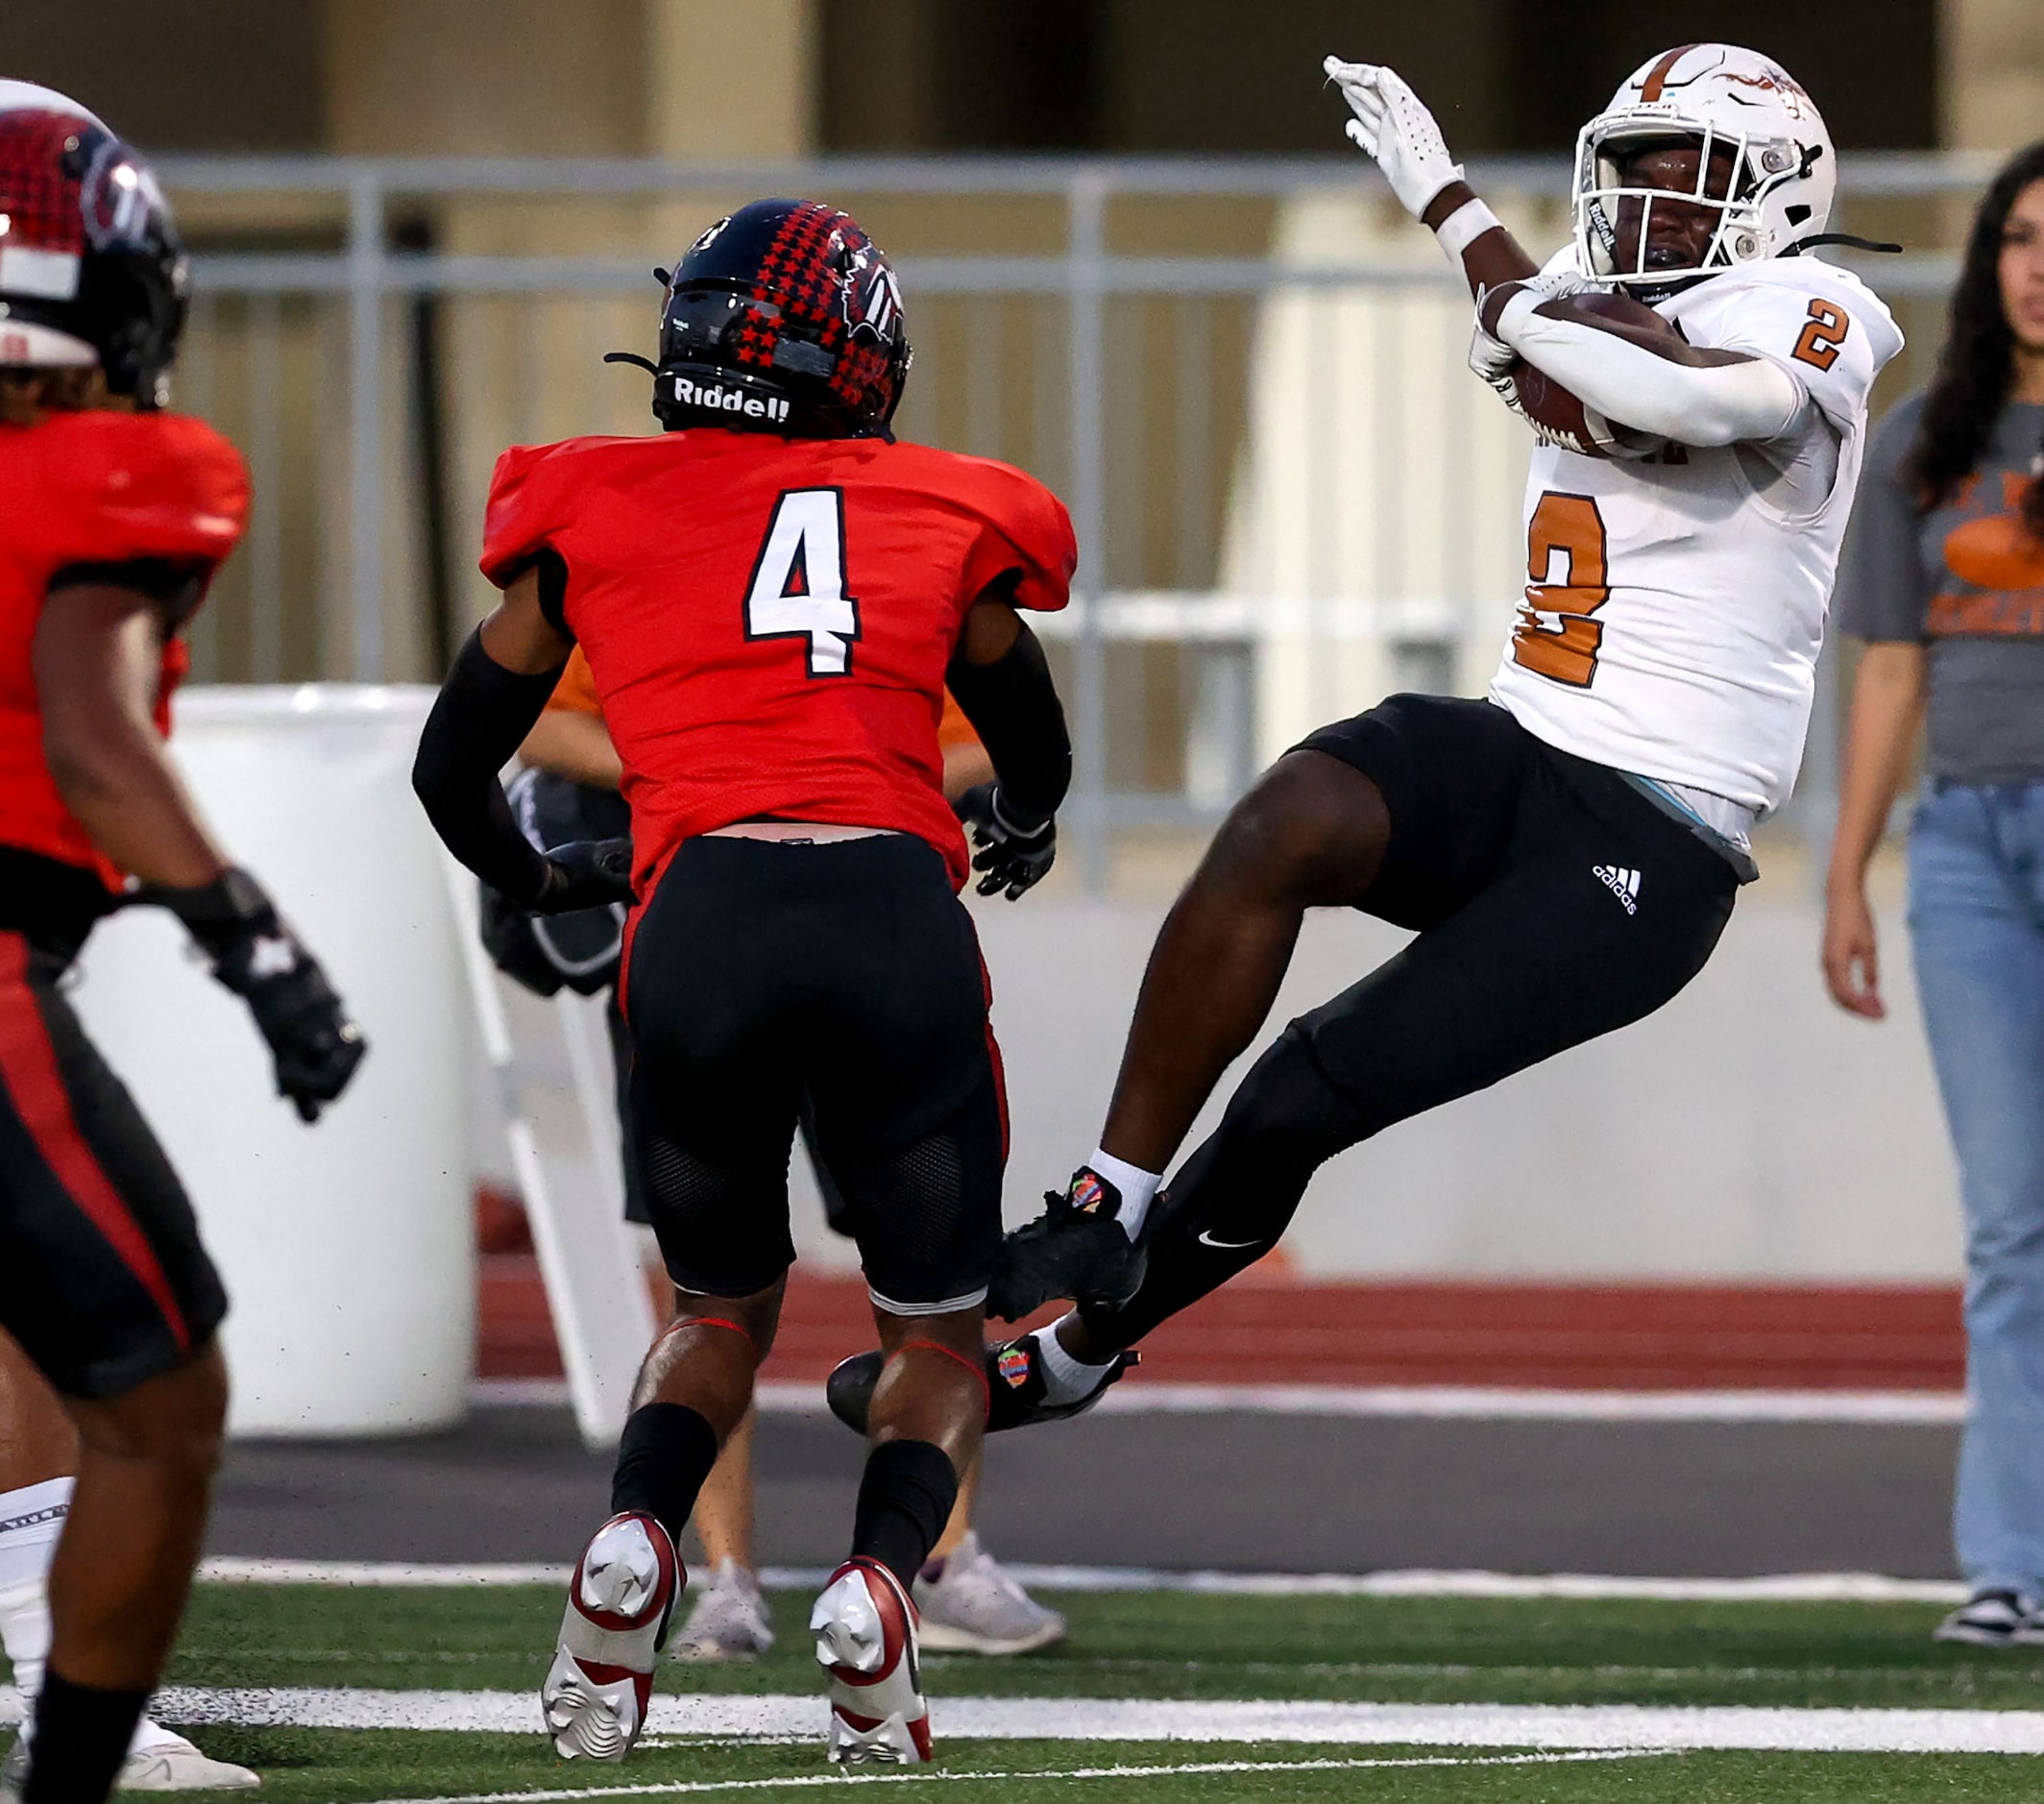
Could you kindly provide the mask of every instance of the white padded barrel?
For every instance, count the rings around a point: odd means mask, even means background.
[[[174,919],[158,910],[130,909],[94,931],[75,999],[94,1037],[134,1093],[187,1186],[231,1301],[224,1336],[234,1386],[230,1428],[238,1435],[371,1434],[448,1426],[463,1413],[474,1353],[474,1241],[461,1092],[468,1031],[438,847],[409,789],[409,767],[432,691],[416,686],[193,689],[179,699],[173,744],[179,765],[232,860],[255,871],[328,970],[372,1043],[347,1095],[308,1128],[275,1091],[269,1057],[243,1004],[209,979]]]

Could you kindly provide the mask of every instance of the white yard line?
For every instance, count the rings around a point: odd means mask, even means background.
[[[1684,1390],[1668,1391],[1541,1390],[1490,1387],[1187,1384],[1145,1381],[1138,1377],[1117,1386],[1098,1406],[1101,1413],[1205,1414],[1230,1412],[1348,1418],[1767,1424],[1826,1423],[1887,1426],[1951,1426],[1965,1420],[1965,1399],[1959,1391]],[[567,1405],[566,1384],[556,1379],[482,1379],[471,1385],[471,1399],[480,1405]],[[771,1414],[825,1415],[822,1383],[775,1381],[755,1388],[759,1408]]]
[[[840,1772],[726,1781],[652,1782],[637,1785],[505,1792],[408,1800],[384,1800],[381,1804],[531,1804],[628,1796],[681,1795],[845,1785],[1058,1781],[1241,1774],[1271,1770],[1293,1772],[1414,1767],[1464,1767],[1562,1764],[1654,1757],[1651,1749],[1466,1757],[1366,1758],[1340,1760],[1188,1763],[1031,1771],[968,1771],[941,1770],[875,1773]]]
[[[933,1725],[939,1738],[1041,1741],[1363,1744],[1555,1750],[1729,1749],[1790,1751],[2044,1754],[2044,1711],[1908,1709],[1350,1703],[1310,1700],[1182,1700],[939,1696],[933,1702]],[[165,1721],[342,1729],[395,1729],[538,1734],[540,1726],[536,1693],[297,1688],[222,1690],[172,1687],[159,1694],[156,1714]],[[655,1695],[647,1723],[649,1734],[718,1737],[822,1736],[825,1707],[820,1694]],[[0,1689],[0,1721],[19,1719],[19,1694]]]
[[[1367,1573],[1247,1573],[1111,1567],[1016,1564],[1006,1569],[1027,1588],[1065,1592],[1182,1592],[1236,1596],[1617,1600],[1696,1602],[1851,1602],[1947,1604],[1964,1600],[1966,1587],[1955,1581],[1908,1579],[1862,1573],[1787,1574],[1722,1578],[1646,1577],[1589,1574],[1512,1574],[1474,1571],[1395,1571]],[[423,1564],[220,1557],[204,1561],[199,1576],[210,1582],[405,1588],[566,1584],[570,1572],[567,1564]],[[769,1589],[804,1589],[822,1585],[825,1569],[768,1568],[760,1576]]]

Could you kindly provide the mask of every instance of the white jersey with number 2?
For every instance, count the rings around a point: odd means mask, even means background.
[[[1861,466],[1871,385],[1903,340],[1885,305],[1851,273],[1808,256],[1752,263],[1704,280],[1656,307],[1692,344],[1770,358],[1794,378],[1810,400],[1787,439],[1710,450],[1673,446],[1646,461],[1594,458],[1545,445],[1534,450],[1527,485],[1528,588],[1490,695],[1543,742],[1600,764],[1726,798],[1762,816],[1787,799],[1802,756],[1825,617]]]

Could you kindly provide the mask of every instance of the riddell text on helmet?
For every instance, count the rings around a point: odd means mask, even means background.
[[[695,382],[684,375],[673,377],[673,397],[676,402],[779,422],[788,421],[791,411],[790,402],[781,398],[748,393],[742,389]]]

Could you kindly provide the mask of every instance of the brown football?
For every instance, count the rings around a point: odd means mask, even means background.
[[[1583,454],[1600,456],[1608,454],[1609,440],[1592,435],[1581,400],[1559,382],[1521,358],[1511,368],[1519,403],[1527,415]],[[1621,328],[1620,335],[1640,340],[1679,338],[1673,328],[1650,307],[1621,292],[1591,289],[1563,298],[1559,305],[1608,327]]]

